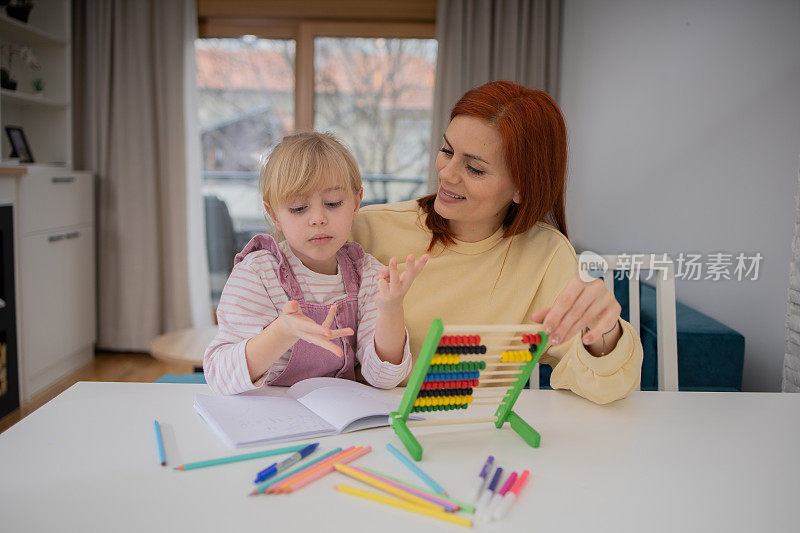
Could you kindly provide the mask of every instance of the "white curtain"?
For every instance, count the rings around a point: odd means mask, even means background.
[[[147,351],[149,342],[163,332],[210,323],[210,308],[200,192],[199,138],[196,125],[194,46],[197,20],[194,0],[169,1],[75,0],[73,4],[73,73],[74,130],[76,167],[93,171],[97,177],[98,347],[105,349]]]
[[[790,280],[788,294],[786,324],[786,348],[783,371],[782,390],[786,392],[800,392],[800,175],[798,181],[798,196],[796,196],[796,209],[794,229],[794,237],[792,245],[792,260],[790,270]]]
[[[514,81],[527,87],[545,90],[555,98],[557,93],[559,48],[562,0],[437,0],[436,35],[439,47],[434,94],[432,133],[431,188],[435,188],[434,158],[441,144],[441,137],[449,122],[449,112],[458,99],[469,89],[490,81],[503,80]]]

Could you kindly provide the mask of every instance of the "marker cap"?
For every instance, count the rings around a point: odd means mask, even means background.
[[[498,467],[495,472],[493,477],[488,488],[491,492],[494,492],[499,481],[502,475],[503,470],[502,467]]]

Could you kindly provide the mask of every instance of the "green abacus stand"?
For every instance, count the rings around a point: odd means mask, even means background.
[[[406,423],[419,393],[444,331],[443,322],[439,319],[434,319],[432,323],[414,367],[398,410],[389,414],[390,423],[398,437],[415,460],[420,462],[423,452],[422,446],[411,432]],[[495,413],[495,426],[500,429],[507,420],[511,427],[526,442],[533,447],[539,447],[541,435],[512,410],[515,403],[547,345],[548,337],[544,332],[539,332],[541,340],[532,352],[531,360],[526,362],[515,377],[510,387]]]

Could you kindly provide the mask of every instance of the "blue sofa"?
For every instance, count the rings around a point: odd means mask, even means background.
[[[708,316],[679,302],[676,302],[679,389],[683,391],[741,391],[745,344],[743,335]],[[640,328],[643,351],[641,390],[657,390],[657,359],[656,292],[653,286],[640,281]],[[622,308],[622,318],[627,320],[629,315],[628,280],[615,279],[615,295]],[[549,380],[552,369],[547,365],[541,365],[540,384],[541,388],[549,388]]]

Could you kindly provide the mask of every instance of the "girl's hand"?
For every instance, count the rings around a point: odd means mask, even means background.
[[[332,305],[325,319],[321,325],[304,315],[297,301],[292,300],[284,304],[281,315],[277,319],[284,334],[294,339],[293,343],[300,339],[327,349],[342,358],[343,354],[341,347],[329,340],[353,334],[353,329],[347,328],[333,330],[329,329],[336,312],[336,304]]]
[[[392,257],[389,262],[389,266],[383,266],[378,277],[378,294],[375,299],[376,305],[379,309],[384,308],[390,308],[393,306],[402,306],[402,300],[410,288],[414,280],[423,269],[429,258],[428,254],[424,255],[415,263],[415,256],[411,253],[406,260],[406,268],[402,274],[398,274],[397,263],[396,258]]]
[[[552,306],[535,312],[530,316],[533,321],[544,325],[545,330],[550,336],[550,344],[557,345],[570,339],[587,326],[590,332],[583,336],[582,341],[593,355],[608,353],[614,348],[622,332],[619,323],[621,307],[610,290],[606,288],[604,282],[598,278],[588,283],[581,280],[579,274],[575,274],[569,281]]]

